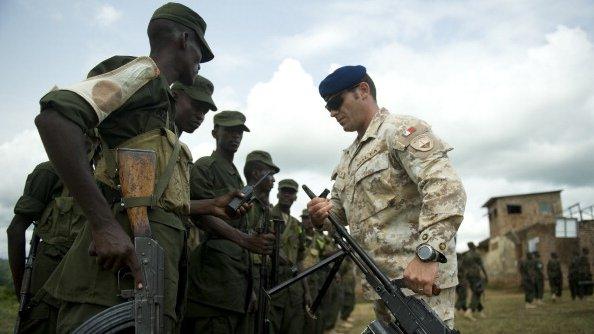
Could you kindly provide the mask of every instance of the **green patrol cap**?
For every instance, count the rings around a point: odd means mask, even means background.
[[[241,126],[244,131],[250,132],[249,128],[245,125],[246,117],[241,112],[237,111],[226,110],[221,112],[214,116],[214,124],[225,127],[230,127]]]
[[[263,163],[269,167],[271,167],[277,174],[280,170],[280,168],[274,164],[271,157],[269,153],[264,151],[258,150],[249,153],[246,157],[246,163],[250,161],[257,161]]]
[[[299,190],[298,185],[298,183],[292,179],[283,179],[278,184],[278,188],[280,189],[285,188],[294,189],[292,190],[298,191]]]
[[[309,214],[308,209],[303,209],[302,212],[301,217],[309,217]]]
[[[156,9],[151,19],[151,21],[155,19],[165,19],[179,23],[195,31],[201,42],[202,58],[201,63],[207,62],[213,59],[214,56],[209,46],[204,37],[205,31],[207,26],[206,23],[199,14],[184,5],[178,3],[170,2]]]
[[[175,82],[171,87],[171,91],[178,91],[183,90],[191,99],[202,102],[208,104],[211,110],[216,111],[217,108],[212,98],[212,95],[214,90],[214,86],[211,81],[197,74],[191,86],[187,86],[179,82]]]

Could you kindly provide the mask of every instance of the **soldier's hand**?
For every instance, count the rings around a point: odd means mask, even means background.
[[[229,212],[227,206],[231,200],[236,197],[244,197],[244,195],[241,191],[237,190],[215,198],[213,200],[213,206],[211,214],[224,220],[236,219],[247,213],[252,206],[252,203],[246,203],[239,207],[237,211],[233,212]]]
[[[268,255],[271,254],[274,246],[275,237],[273,233],[264,234],[246,235],[243,239],[241,246],[246,249],[253,253],[264,254]]]
[[[136,255],[134,246],[130,238],[125,232],[117,221],[113,220],[112,222],[103,224],[97,229],[92,231],[92,241],[89,247],[89,255],[97,257],[97,264],[106,270],[116,270],[126,266],[129,267],[134,277],[136,289],[141,289],[143,285],[141,269]]]
[[[422,262],[416,255],[410,263],[409,263],[404,272],[404,284],[412,290],[417,293],[429,296],[435,295],[439,293],[439,289],[434,284],[437,277],[438,269],[438,262]]]
[[[330,200],[325,198],[316,197],[308,202],[307,207],[310,217],[310,219],[313,225],[319,228],[323,226],[324,220],[329,217],[330,212],[333,206]]]

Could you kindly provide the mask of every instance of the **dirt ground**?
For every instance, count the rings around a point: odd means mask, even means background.
[[[545,296],[544,305],[530,310],[525,309],[524,298],[523,294],[513,291],[507,291],[487,290],[484,303],[486,318],[479,318],[474,322],[457,313],[455,320],[455,327],[462,333],[484,334],[509,333],[594,333],[594,298],[572,301],[567,290],[561,299],[554,303],[549,296]],[[359,334],[374,317],[372,305],[368,303],[358,303],[352,316],[356,318],[355,326],[349,331],[341,330],[336,333]]]

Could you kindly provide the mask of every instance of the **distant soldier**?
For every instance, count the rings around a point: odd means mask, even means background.
[[[356,301],[355,298],[355,292],[356,284],[354,264],[350,258],[346,258],[343,262],[340,269],[341,281],[340,286],[342,290],[342,303],[340,311],[340,321],[339,328],[348,330],[353,327],[353,323],[354,319],[350,317],[351,314],[354,309]]]
[[[547,265],[547,274],[551,291],[552,296],[552,300],[555,301],[557,297],[561,297],[562,291],[562,272],[560,262],[559,264],[557,253],[551,252],[551,257]]]
[[[538,251],[533,251],[533,262],[536,275],[535,278],[535,298],[537,304],[543,304],[544,286],[544,276],[543,269],[544,271],[544,266],[540,258],[540,255]]]
[[[462,256],[458,254],[457,256],[458,258],[458,284],[456,287],[456,301],[455,306],[456,310],[461,312],[464,314],[467,310],[467,294],[468,284],[466,280],[465,275],[466,274],[462,265]]]
[[[271,213],[272,207],[269,197],[275,181],[274,175],[280,171],[279,167],[275,165],[270,154],[264,151],[257,150],[249,153],[246,158],[243,172],[248,185],[253,185],[261,179],[265,175],[269,172],[269,176],[262,181],[254,190],[253,208],[246,214],[247,218],[248,230],[250,234],[254,234],[261,230],[266,222],[272,231],[273,226]],[[251,256],[253,266],[251,273],[253,279],[252,290],[252,296],[255,300],[260,284],[260,274],[262,259],[260,255],[252,253]],[[272,320],[269,313],[268,318]],[[260,312],[266,310],[257,310]],[[257,326],[254,322],[253,326]]]
[[[303,261],[304,269],[312,266],[319,262],[324,251],[325,245],[325,239],[323,234],[314,228],[309,217],[309,213],[307,209],[303,209],[301,217],[305,233],[305,242],[306,248],[305,257]],[[322,305],[319,306],[316,319],[309,316],[306,317],[306,325],[303,333],[319,334],[323,334],[323,319],[318,315],[322,312],[320,310]],[[315,298],[323,283],[325,278],[324,271],[317,271],[307,278],[311,298]]]
[[[578,280],[581,281],[592,281],[592,276],[589,258],[589,249],[584,247],[578,261]],[[593,286],[591,284],[585,285],[579,285],[578,281],[578,293],[580,299],[588,296],[592,295],[593,290]]]
[[[462,265],[470,289],[472,293],[470,305],[470,309],[466,311],[465,316],[468,318],[472,319],[473,317],[472,313],[478,312],[479,315],[484,318],[486,316],[483,312],[484,307],[481,302],[481,295],[483,294],[488,277],[483,265],[482,259],[476,250],[476,246],[471,242],[468,243],[469,251],[464,256]]]
[[[84,214],[60,179],[51,162],[47,161],[37,165],[27,178],[23,194],[18,200],[14,209],[15,215],[7,230],[9,259],[15,290],[18,296],[21,290],[21,285],[25,268],[25,233],[28,227],[35,222],[34,234],[41,239],[37,248],[28,292],[31,297],[25,308],[26,312],[21,318],[19,333],[55,333],[57,323],[58,303],[41,288],[69,250],[77,236],[84,226],[85,220]],[[87,146],[90,161],[96,147],[95,142],[89,138]],[[91,168],[92,160],[88,166]]]
[[[570,290],[572,301],[579,295],[579,284],[578,286],[579,278],[579,264],[580,256],[578,251],[574,251],[569,267],[568,274],[568,279]]]
[[[534,294],[535,288],[534,289],[535,282],[535,278],[536,274],[534,268],[534,264],[533,257],[531,252],[526,252],[526,258],[520,262],[519,270],[521,275],[521,282],[525,295],[525,304],[526,309],[532,309],[537,307],[533,303],[534,298]]]
[[[287,280],[295,276],[299,271],[299,265],[304,258],[305,248],[305,235],[298,219],[290,215],[290,208],[297,199],[298,183],[291,179],[282,179],[278,185],[278,202],[272,209],[272,217],[276,219],[282,219],[285,223],[281,236],[280,251],[280,258],[278,278],[279,282]],[[275,333],[303,333],[305,318],[305,308],[304,303],[307,280],[301,280],[273,297],[271,301],[272,321]]]

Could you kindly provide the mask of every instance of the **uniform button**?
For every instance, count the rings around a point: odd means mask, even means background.
[[[446,248],[446,244],[444,243],[440,243],[439,246],[440,250],[444,251]]]
[[[429,235],[425,234],[422,236],[422,240],[426,241],[428,238],[428,236]]]

